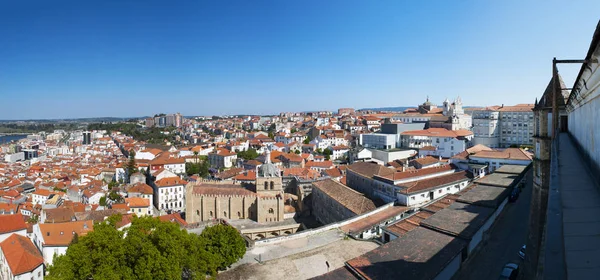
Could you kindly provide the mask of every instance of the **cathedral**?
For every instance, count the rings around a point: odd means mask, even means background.
[[[461,98],[457,97],[452,103],[447,99],[443,102],[443,107],[441,108],[431,102],[427,96],[426,101],[415,109],[407,109],[401,115],[400,113],[392,118],[406,123],[421,122],[425,121],[429,123],[428,127],[437,128],[445,128],[451,130],[458,130],[462,129],[471,130],[472,124],[472,117],[464,112]]]
[[[267,148],[266,162],[257,168],[257,176],[254,184],[239,185],[221,181],[201,181],[194,183],[189,183],[186,187],[186,222],[193,223],[216,219],[249,219],[260,223],[284,221],[284,193],[281,172],[270,160],[270,150]]]

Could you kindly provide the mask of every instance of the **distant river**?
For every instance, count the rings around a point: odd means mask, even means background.
[[[9,142],[19,140],[27,137],[27,135],[25,134],[23,135],[10,135],[0,136],[0,144],[8,143]]]

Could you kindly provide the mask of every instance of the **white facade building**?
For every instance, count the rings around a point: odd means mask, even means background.
[[[359,144],[366,148],[381,149],[392,149],[397,147],[400,142],[400,135],[396,134],[390,134],[373,133],[369,134],[360,134],[359,139]]]
[[[442,157],[448,158],[462,152],[471,146],[472,146],[473,132],[466,130],[449,130],[442,128],[432,128],[424,130],[406,131],[401,133],[401,143],[403,148],[410,148],[423,149],[423,152],[420,151],[419,155],[441,156]],[[427,149],[427,147],[432,147],[435,149]]]

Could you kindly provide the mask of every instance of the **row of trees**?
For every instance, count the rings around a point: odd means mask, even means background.
[[[136,123],[118,122],[120,123],[95,123],[88,125],[88,130],[106,130],[110,133],[112,131],[119,131],[127,135],[131,136],[135,139],[139,141],[144,141],[153,144],[163,144],[165,140],[169,141],[173,141],[173,128],[161,128],[155,127],[144,129],[140,129]],[[169,132],[168,134],[164,134],[163,132]]]
[[[94,230],[82,237],[75,237],[64,255],[54,258],[53,265],[49,267],[46,279],[52,280],[63,279],[205,279],[207,275],[215,276],[218,270],[225,269],[242,257],[246,249],[244,240],[234,228],[222,224],[207,228],[199,235],[189,233],[185,230],[180,229],[176,223],[163,222],[156,218],[147,217],[141,218],[134,217],[130,227],[120,231],[116,229],[116,223],[122,219],[120,215],[111,216],[106,222],[94,224]]]

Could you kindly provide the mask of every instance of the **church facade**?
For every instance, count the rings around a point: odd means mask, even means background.
[[[200,181],[195,183],[191,183],[186,186],[186,222],[193,223],[217,219],[249,219],[261,223],[284,221],[284,193],[281,172],[275,165],[270,162],[270,151],[267,150],[266,163],[257,168],[257,177],[254,184],[247,184],[243,186],[238,184],[224,183],[220,181]]]
[[[437,128],[445,128],[449,130],[459,130],[463,129],[467,130],[471,130],[472,126],[472,117],[464,112],[462,101],[460,97],[457,97],[452,103],[446,98],[441,108],[429,101],[429,97],[423,104],[418,105],[418,107],[405,110],[403,113],[395,115],[392,120],[407,123],[428,123],[428,127]]]

